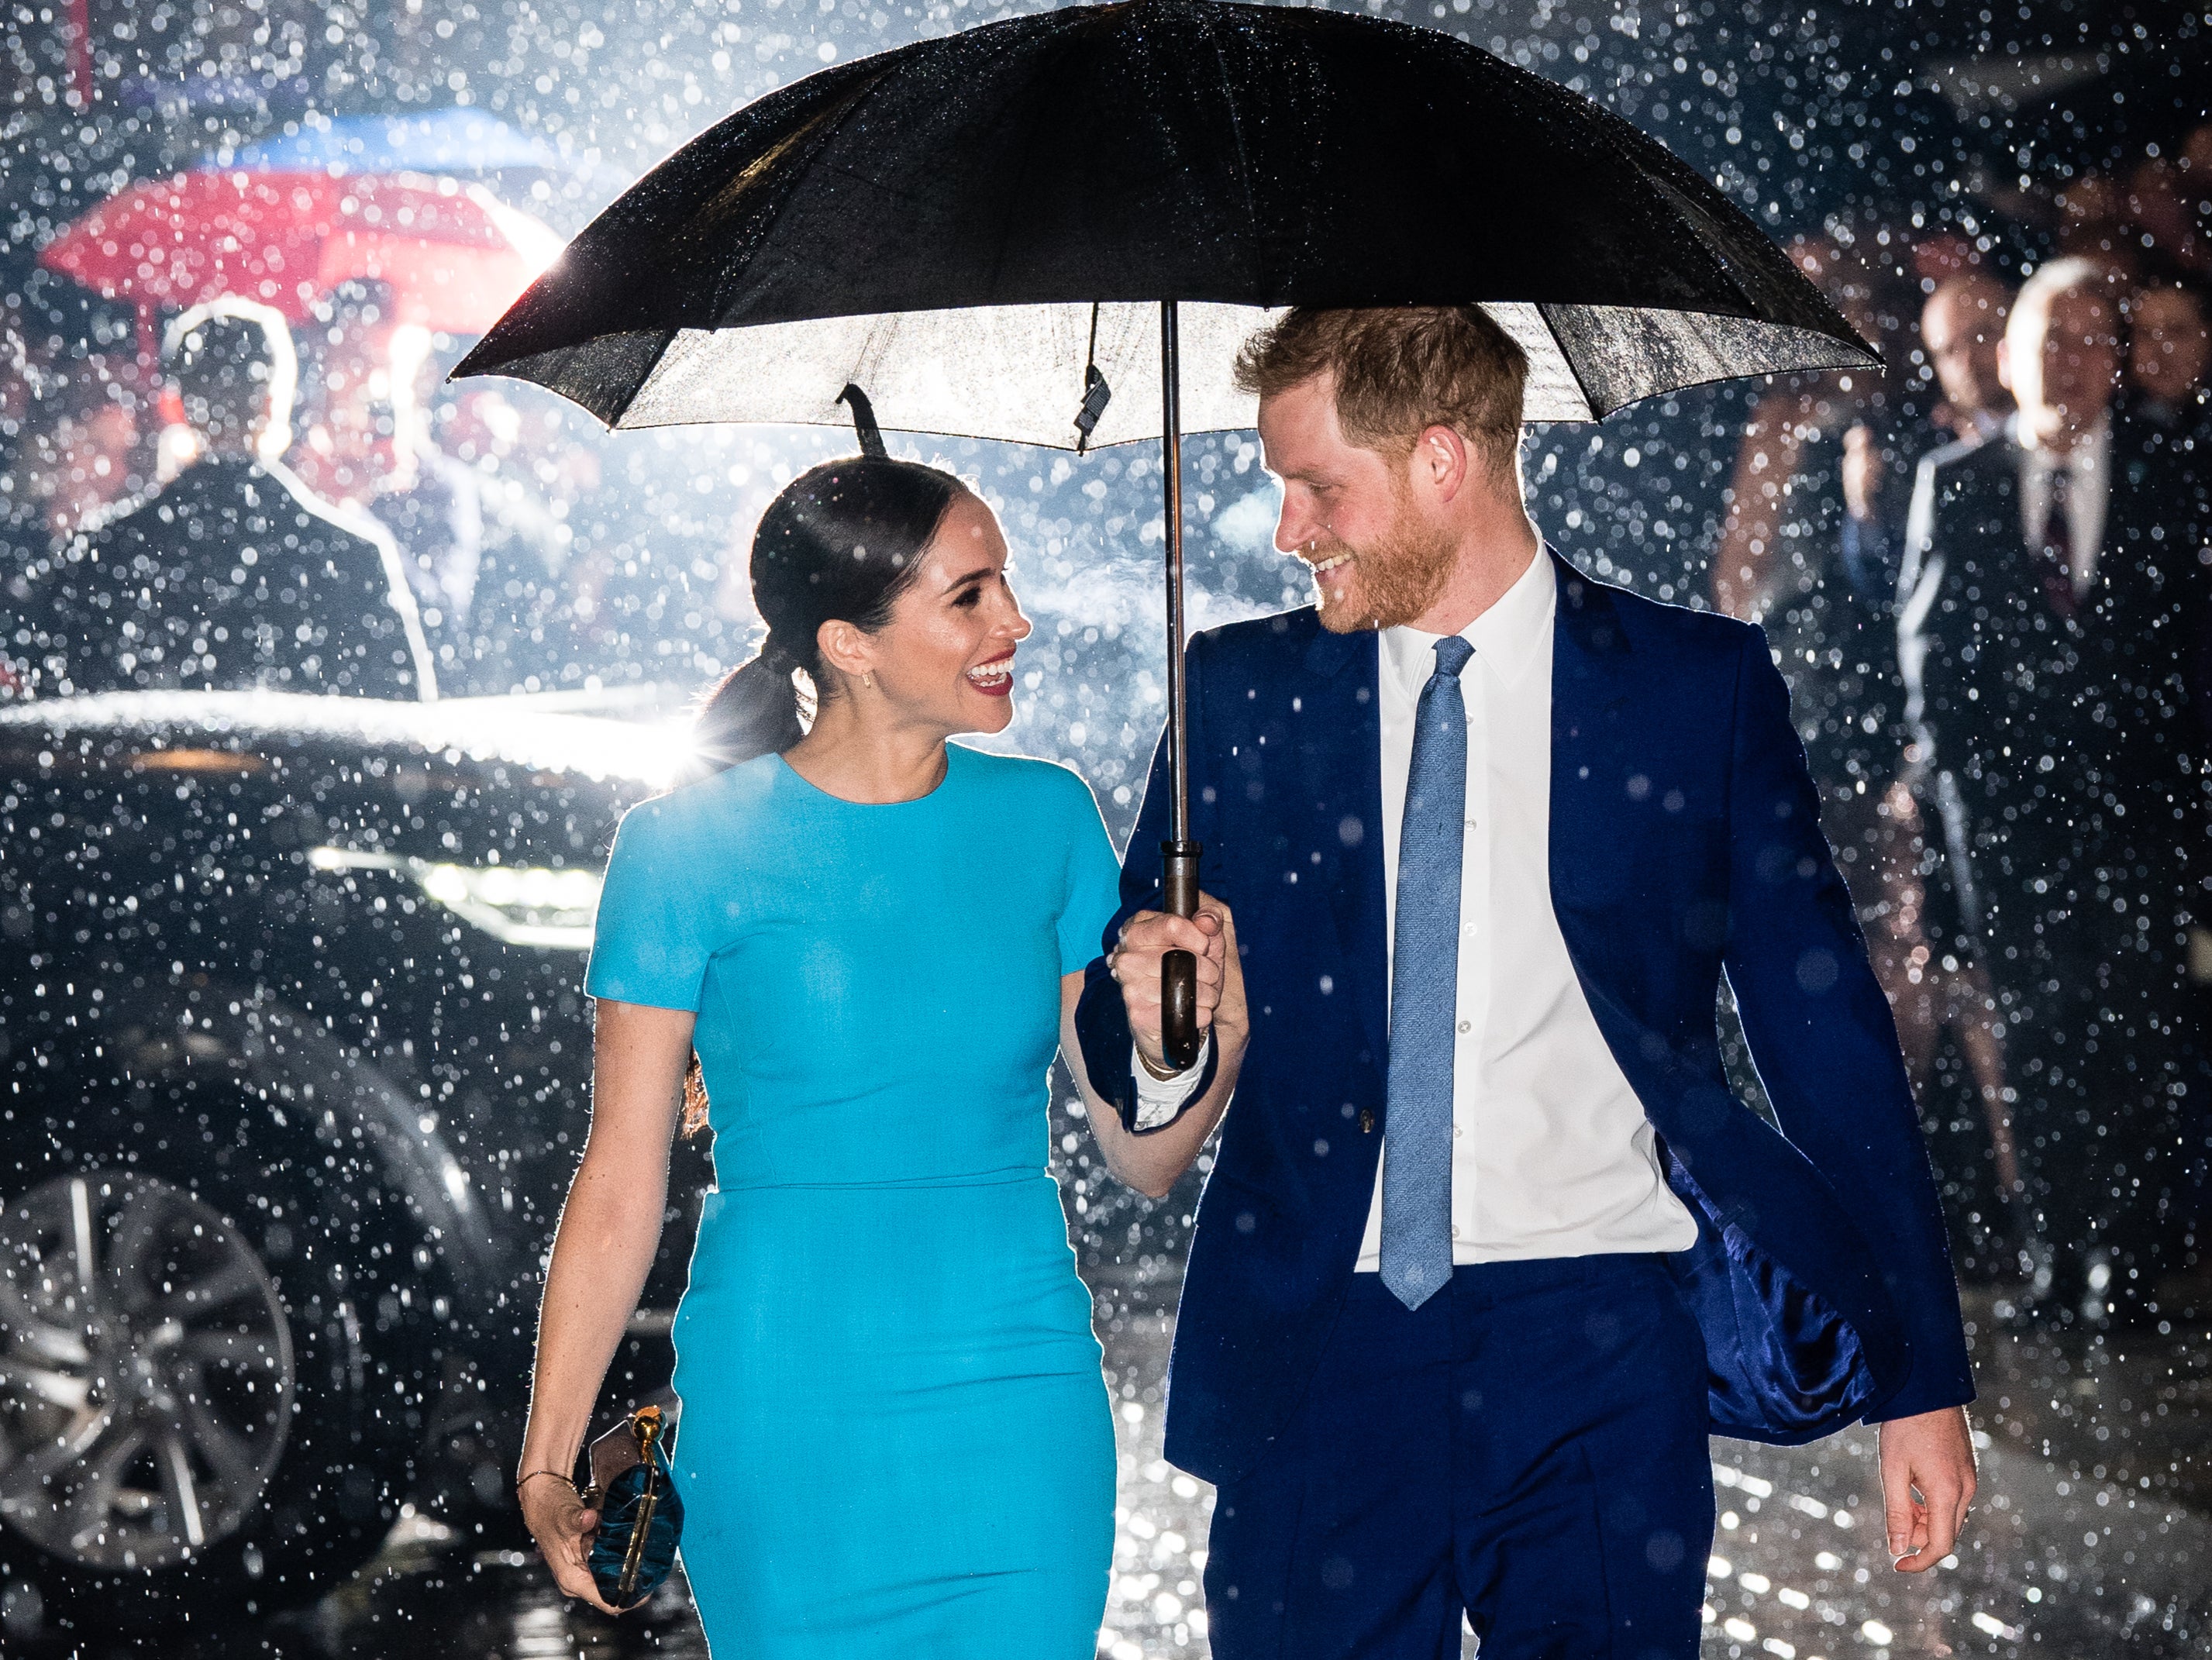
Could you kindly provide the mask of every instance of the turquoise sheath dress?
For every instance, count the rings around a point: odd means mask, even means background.
[[[686,1512],[681,1555],[716,1660],[1089,1660],[1107,1596],[1115,1501],[1115,1447],[1100,1358],[1048,1158],[1047,1071],[1058,1046],[1060,980],[1091,958],[1116,903],[1118,864],[1086,784],[1063,767],[951,746],[946,777],[928,797],[889,806],[848,803],[814,787],[778,756],[763,757],[635,808],[622,821],[607,873],[586,987],[593,997],[696,1012],[696,1042],[709,1094],[718,1186],[708,1197],[675,1329],[681,1414],[672,1461]]]

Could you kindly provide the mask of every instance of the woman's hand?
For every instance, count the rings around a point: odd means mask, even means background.
[[[517,1497],[527,1526],[562,1594],[585,1601],[609,1614],[619,1613],[602,1598],[587,1566],[591,1541],[599,1519],[599,1511],[585,1507],[579,1493],[569,1481],[550,1473],[523,1482]]]
[[[591,1408],[654,1259],[665,1204],[669,1158],[691,1044],[692,1013],[600,999],[597,1006],[592,1117],[584,1153],[556,1229],[540,1311],[536,1363],[520,1468],[525,1475],[517,1495],[526,1522],[562,1591],[612,1614],[593,1588],[586,1565],[589,1536],[598,1519],[558,1473],[571,1468],[588,1433]]]

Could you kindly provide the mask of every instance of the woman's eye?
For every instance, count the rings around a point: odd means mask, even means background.
[[[972,587],[963,591],[953,601],[955,605],[961,608],[974,608],[978,602],[980,591]]]

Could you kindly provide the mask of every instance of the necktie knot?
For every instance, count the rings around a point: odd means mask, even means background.
[[[1474,647],[1462,637],[1455,635],[1445,636],[1438,641],[1434,648],[1437,664],[1436,672],[1456,679],[1474,654]]]

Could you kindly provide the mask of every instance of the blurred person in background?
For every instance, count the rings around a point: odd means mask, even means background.
[[[145,485],[138,452],[142,429],[130,367],[102,354],[74,358],[65,356],[44,366],[21,358],[15,379],[20,390],[9,401],[22,408],[9,466],[9,504],[32,509],[48,541],[61,541],[101,509]]]
[[[1946,843],[1938,939],[1987,969],[2004,1024],[2018,1141],[2036,1239],[2033,1290],[2015,1310],[2021,1317],[2096,1323],[2155,1308],[2151,1272],[2182,1175],[2172,1152],[2202,1099],[2202,1049],[2186,1026],[2182,953],[2186,886],[2204,830],[2196,783],[2183,772],[2192,696],[2189,642],[2203,625],[2204,483],[2190,469],[2151,459],[2112,412],[2121,358],[2116,287],[2094,261],[2063,258],[2039,270],[2016,300],[2002,350],[2002,372],[2019,408],[2002,434],[1960,440],[1922,462],[1909,520],[1899,635],[1909,713]]]
[[[2203,292],[2178,283],[2160,283],[2137,292],[2129,306],[2130,343],[2124,374],[2124,406],[2131,417],[2153,429],[2203,442],[2208,406],[2206,371],[2212,367],[2212,329],[2208,329],[2207,305]],[[2212,465],[2212,455],[2198,454],[2197,466]]]
[[[1932,413],[1932,423],[1957,438],[1994,433],[2011,411],[2012,402],[1999,377],[1998,356],[2012,299],[2010,289],[1999,279],[1981,272],[1966,272],[1942,280],[1929,295],[1921,313],[1922,348],[1936,376],[1942,398]]]
[[[1897,1013],[1901,1044],[1917,1095],[1927,1103],[1937,1088],[1941,1041],[1949,1032],[1966,1064],[1984,1125],[1999,1212],[1987,1225],[1999,1254],[2015,1256],[2023,1230],[2016,1210],[2020,1178],[1994,990],[1983,965],[1931,941],[1925,927],[1933,850],[1919,806],[1920,751],[1908,740],[1903,748],[1903,768],[1886,790],[1883,806],[1893,831],[1894,854],[1881,867],[1884,902],[1869,924],[1877,966]],[[2008,284],[1969,267],[1940,279],[1921,310],[1922,347],[1941,397],[1929,416],[1930,435],[1978,441],[2000,433],[2014,406],[2000,375],[2000,348],[2013,299]],[[1883,513],[1871,490],[1862,487],[1863,513],[1869,522]]]
[[[434,441],[434,356],[430,332],[402,319],[389,286],[374,281],[343,283],[318,311],[308,392],[309,417],[296,456],[302,476],[332,498],[374,515],[397,543],[447,691],[495,694],[550,684],[574,657],[567,600],[556,580],[562,562],[550,514],[513,466],[502,471],[498,420],[461,420],[454,435],[471,452],[465,459]]]
[[[436,695],[417,617],[393,548],[345,522],[276,460],[287,445],[297,367],[287,325],[271,308],[228,297],[188,311],[167,330],[162,360],[196,457],[169,483],[91,520],[68,544],[31,567],[14,651],[28,690],[49,696],[140,689],[210,689],[247,687],[412,699]]]
[[[86,520],[124,495],[143,486],[137,404],[125,373],[104,356],[47,356],[42,363],[21,334],[11,329],[0,340],[5,370],[0,381],[0,696],[19,696],[29,689],[29,675],[20,658],[29,642],[24,608],[30,597],[32,573]]]
[[[1860,912],[1876,976],[1891,1003],[1917,1097],[1930,1098],[1946,1030],[1954,1032],[1986,1122],[1999,1191],[2014,1178],[2003,1096],[2003,1060],[1986,988],[1959,958],[1933,951],[1921,932],[1926,837],[1910,790],[1897,784],[1905,761],[1904,698],[1895,660],[1893,501],[1903,493],[1889,478],[1890,458],[1917,441],[1878,374],[1820,376],[1767,392],[1746,429],[1713,578],[1715,604],[1731,616],[1762,622],[1779,654],[1795,721],[1821,798],[1823,827]],[[1988,277],[1966,273],[1941,283],[1922,310],[1939,325],[1929,348],[1950,416],[1976,431],[2004,402],[1994,360],[2007,291]],[[1882,326],[1897,307],[1869,261],[1828,240],[1801,240],[1792,254],[1866,338],[1883,343],[1889,362],[1907,361],[1897,328]],[[1970,1250],[1961,1266],[1980,1267]]]
[[[1862,906],[1877,899],[1869,857],[1870,839],[1881,839],[1869,816],[1893,769],[1900,738],[1889,605],[1894,581],[1879,508],[1885,447],[1875,423],[1893,421],[1881,371],[1855,371],[1796,378],[1762,396],[1744,433],[1713,576],[1716,607],[1742,620],[1761,620],[1779,653],[1796,721],[1821,795],[1825,825]],[[1825,239],[1800,239],[1791,255],[1867,339],[1886,337],[1881,274],[1865,253]]]
[[[447,612],[454,654],[449,673],[459,685],[482,694],[546,690],[578,678],[587,654],[583,635],[597,592],[578,580],[586,573],[571,563],[565,511],[573,498],[598,487],[596,459],[561,440],[557,411],[526,412],[501,387],[448,386],[438,377],[430,406],[429,441],[420,453],[424,482],[416,498],[438,491],[450,505],[451,553],[439,562],[447,577],[438,602]]]

